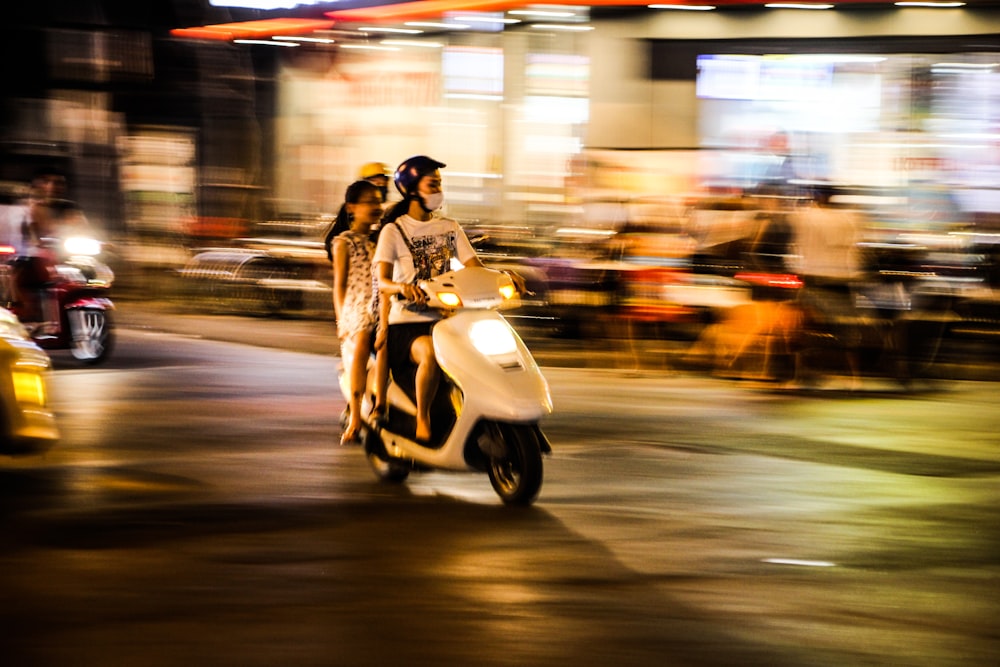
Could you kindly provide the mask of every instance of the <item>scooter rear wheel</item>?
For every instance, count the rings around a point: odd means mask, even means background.
[[[541,445],[533,427],[524,425],[500,425],[506,451],[502,458],[491,458],[488,469],[488,474],[493,488],[505,504],[525,506],[532,504],[539,494],[543,478],[543,471]]]
[[[71,339],[70,350],[74,358],[86,364],[96,364],[102,362],[110,352],[113,342],[112,321],[108,311],[98,308],[85,307],[70,310],[67,314]]]

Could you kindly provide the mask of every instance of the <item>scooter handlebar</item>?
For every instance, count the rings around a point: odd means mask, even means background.
[[[421,281],[418,286],[427,296],[426,306],[445,311],[461,308],[492,309],[507,309],[520,305],[518,289],[512,277],[505,272],[483,267],[467,267],[454,271],[450,271],[430,279]]]

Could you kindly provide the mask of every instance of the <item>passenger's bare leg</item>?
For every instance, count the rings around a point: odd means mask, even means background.
[[[415,438],[419,440],[428,441],[431,437],[431,405],[438,386],[440,372],[433,349],[431,336],[422,336],[413,341],[411,348],[411,359],[417,366],[415,378],[416,404],[417,409]]]
[[[367,368],[371,350],[371,336],[369,332],[363,331],[355,335],[355,348],[349,371],[350,375],[349,420],[342,437],[343,442],[356,439],[361,426],[361,405],[367,382]]]

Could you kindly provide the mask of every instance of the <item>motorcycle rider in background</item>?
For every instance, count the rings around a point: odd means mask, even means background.
[[[47,286],[56,278],[56,265],[59,260],[58,240],[77,235],[91,235],[90,226],[82,212],[76,204],[67,199],[67,184],[65,175],[55,169],[43,169],[36,173],[31,183],[26,215],[21,231],[22,241],[20,252],[13,262],[12,301],[20,305],[21,321],[30,329],[44,334],[46,327],[58,327],[59,315],[55,298],[48,294]]]

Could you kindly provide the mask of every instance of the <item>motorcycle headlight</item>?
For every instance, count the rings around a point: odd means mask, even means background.
[[[516,294],[516,290],[513,284],[504,284],[499,289],[500,293],[504,300],[509,300],[513,298]]]
[[[65,251],[70,255],[79,255],[94,256],[100,254],[101,250],[101,242],[95,239],[84,237],[70,237],[65,240],[64,245]]]
[[[517,344],[513,334],[507,326],[501,322],[493,320],[484,320],[473,323],[469,330],[469,336],[474,346],[478,351],[486,356],[497,356],[514,353],[517,349]]]
[[[18,318],[9,311],[0,309],[0,338],[23,340],[27,340],[29,337],[22,324]]]
[[[18,403],[32,405],[45,406],[47,401],[44,380],[40,373],[32,372],[15,371],[11,374],[15,397]]]

